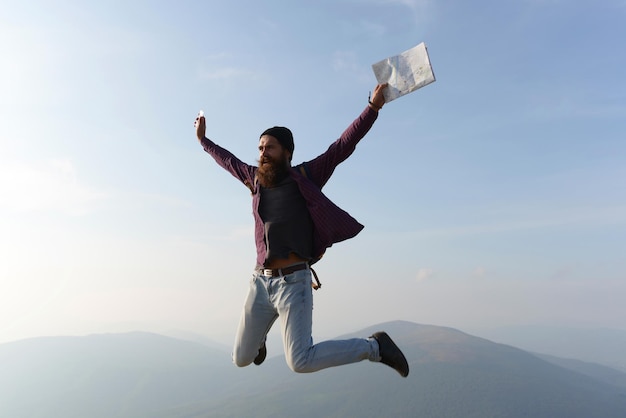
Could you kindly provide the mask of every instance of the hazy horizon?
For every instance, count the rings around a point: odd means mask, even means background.
[[[353,156],[339,166],[323,192],[366,226],[357,237],[331,247],[316,268],[324,287],[314,295],[314,336],[324,339],[395,319],[451,327],[469,332],[503,326],[554,326],[626,330],[626,184],[626,86],[623,81],[626,4],[621,0],[567,2],[526,0],[510,3],[415,0],[320,1],[313,4],[244,1],[199,3],[191,1],[22,3],[0,1],[3,12],[0,16],[0,196],[0,343],[47,335],[82,335],[107,332],[187,330],[228,345],[232,341],[255,258],[249,191],[216,164],[196,141],[192,122],[201,108],[207,116],[207,136],[248,163],[256,163],[258,135],[269,126],[287,125],[295,135],[294,164],[315,157],[329,146],[366,106],[368,93],[376,84],[370,65],[425,41],[437,82],[388,104]]]

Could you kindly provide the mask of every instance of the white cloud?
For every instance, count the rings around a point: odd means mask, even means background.
[[[0,165],[0,195],[4,196],[0,203],[0,208],[21,212],[44,211],[57,211],[72,215],[81,215],[88,211],[94,202],[106,198],[107,194],[93,189],[79,182],[75,167],[69,159],[55,159],[45,161],[35,166],[24,163],[7,163]]]
[[[405,6],[413,10],[415,10],[426,7],[430,4],[430,0],[384,0],[381,2],[389,4],[397,4]]]
[[[360,68],[357,57],[356,53],[352,51],[335,51],[333,55],[332,63],[334,71],[342,71],[340,72],[349,71],[358,71]]]
[[[429,268],[420,268],[417,273],[416,278],[417,282],[422,282],[433,277],[435,273],[433,269]]]
[[[369,34],[374,36],[381,37],[385,35],[387,31],[386,27],[378,22],[367,21],[363,21],[359,23],[362,29],[362,30]]]
[[[416,21],[420,21],[422,22],[426,20],[427,13],[432,6],[433,1],[429,0],[373,0],[377,3],[384,5],[396,5],[407,8],[413,14]]]
[[[352,79],[358,79],[358,80],[370,82],[372,77],[371,70],[369,69],[369,65],[363,65],[359,62],[357,53],[353,51],[334,51],[332,58],[332,68],[339,73],[349,73]]]
[[[530,212],[520,215],[515,219],[496,221],[489,223],[475,224],[460,226],[426,229],[415,231],[422,237],[456,237],[460,236],[494,234],[527,230],[552,228],[575,225],[585,226],[612,225],[623,225],[626,221],[626,208],[623,204],[614,206],[592,207],[574,207],[548,211],[542,213]]]
[[[246,78],[247,79],[258,79],[258,73],[248,68],[244,65],[233,64],[233,62],[238,60],[232,54],[224,52],[212,54],[205,57],[202,65],[199,71],[200,78],[206,80],[226,80]]]
[[[486,277],[485,276],[487,271],[485,267],[479,266],[475,268],[473,272],[473,277],[480,278]]]
[[[208,70],[203,70],[201,74],[201,78],[211,80],[222,80],[226,79],[247,78],[255,76],[253,72],[243,68],[229,67],[225,67],[221,68],[217,68]]]

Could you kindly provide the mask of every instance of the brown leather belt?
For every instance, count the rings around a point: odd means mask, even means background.
[[[259,271],[264,275],[270,277],[279,277],[287,275],[301,270],[308,269],[309,267],[307,263],[300,263],[294,265],[282,268],[276,269],[260,268]]]
[[[258,271],[265,276],[272,277],[280,277],[302,270],[306,269],[310,269],[312,273],[314,280],[311,284],[313,289],[317,290],[321,288],[321,284],[316,273],[313,269],[309,267],[308,263],[301,263],[283,268],[275,269],[259,268]]]

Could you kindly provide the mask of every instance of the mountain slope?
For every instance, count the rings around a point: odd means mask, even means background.
[[[270,358],[260,367],[235,368],[231,363],[228,353],[195,343],[152,334],[139,333],[69,337],[41,338],[0,345],[0,415],[14,418],[55,417],[181,418],[204,417],[411,417],[498,417],[571,418],[596,416],[623,418],[626,414],[626,390],[547,362],[533,355],[515,348],[468,335],[454,329],[403,322],[392,322],[367,329],[345,337],[369,335],[381,329],[387,330],[404,351],[411,366],[411,374],[404,380],[393,370],[381,364],[363,362],[304,375],[295,374],[288,369],[282,357]]]
[[[386,329],[405,352],[411,367],[411,373],[407,379],[400,378],[396,372],[384,366],[367,362],[326,370],[309,375],[296,375],[288,371],[282,359],[277,358],[262,366],[269,370],[261,374],[256,369],[240,392],[247,395],[211,401],[169,412],[161,416],[212,417],[354,417],[466,417],[482,417],[587,418],[591,416],[616,417],[626,416],[626,397],[623,390],[546,362],[533,355],[509,346],[497,344],[452,329],[398,322],[373,327],[346,337],[368,335],[380,329]]]
[[[626,373],[619,370],[598,364],[572,359],[565,359],[558,357],[542,354],[535,354],[536,356],[544,360],[566,369],[572,370],[597,380],[603,382],[616,386],[626,391]]]
[[[505,343],[528,351],[600,364],[626,372],[626,330],[599,328],[580,328],[545,326],[512,326],[478,330],[475,334],[480,335],[490,340]]]
[[[131,333],[127,334],[95,335],[84,337],[48,337],[31,339],[0,345],[0,417],[121,417],[126,416],[130,417],[206,398],[207,391],[217,394],[222,392],[224,385],[217,377],[227,368],[231,368],[227,354],[193,343],[146,333]]]

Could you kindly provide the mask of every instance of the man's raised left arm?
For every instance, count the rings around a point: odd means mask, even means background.
[[[384,90],[387,86],[387,83],[377,85],[372,96],[368,99],[368,105],[335,142],[330,145],[327,151],[309,162],[305,163],[312,179],[320,188],[324,186],[332,174],[336,166],[347,159],[354,151],[358,143],[368,132],[378,117],[378,113],[385,103]]]

